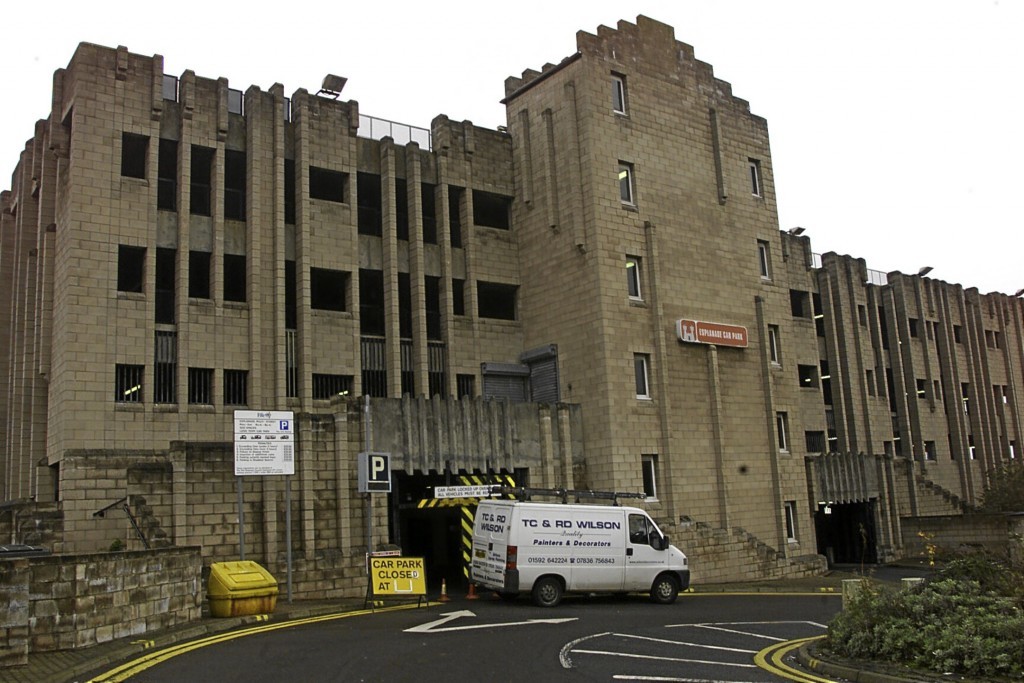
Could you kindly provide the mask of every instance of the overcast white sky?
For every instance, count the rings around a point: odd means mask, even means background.
[[[349,78],[342,98],[359,100],[361,113],[424,127],[438,114],[492,128],[504,124],[504,78],[560,60],[575,51],[575,34],[642,14],[674,26],[676,38],[689,44],[769,124],[781,229],[804,226],[816,252],[835,251],[865,258],[872,269],[911,272],[930,264],[934,278],[1011,294],[1024,287],[1021,202],[1024,197],[1024,124],[1021,107],[1024,60],[1024,3],[1020,0],[867,0],[845,4],[817,1],[679,0],[566,2],[525,0],[500,4],[459,0],[415,3],[352,2],[314,3],[298,0],[225,6],[209,2],[141,3],[16,3],[4,9],[4,37],[0,42],[0,81],[5,96],[0,111],[0,186],[7,190],[17,158],[37,119],[48,115],[53,70],[66,66],[78,42],[86,41],[165,57],[165,72],[177,75],[188,68],[205,77],[226,77],[234,89],[283,83],[287,95],[302,87],[315,92],[326,72]]]

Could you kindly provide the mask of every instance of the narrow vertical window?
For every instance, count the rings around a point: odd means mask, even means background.
[[[657,455],[641,455],[643,489],[647,500],[657,500]]]
[[[634,198],[635,192],[633,172],[633,165],[620,161],[618,168],[618,175],[621,203],[631,206],[635,205],[635,200]]]
[[[209,299],[211,295],[210,291],[211,257],[210,252],[200,251],[189,251],[189,279],[188,294],[189,298]]]
[[[642,300],[641,279],[641,258],[627,255],[626,260],[627,286],[629,299]]]
[[[790,542],[797,542],[796,509],[796,501],[786,501],[785,504],[786,531],[787,535],[787,540]]]
[[[789,452],[788,435],[788,415],[784,412],[776,412],[777,442],[778,450],[785,453]]]
[[[246,220],[246,152],[226,150],[225,155],[224,184],[224,218],[242,221]]]
[[[194,405],[212,405],[213,402],[212,398],[213,372],[213,368],[188,368],[188,403]]]
[[[158,209],[172,211],[176,211],[178,163],[178,141],[161,138],[159,142],[158,159]]]
[[[239,406],[248,406],[247,378],[248,370],[238,370],[224,369],[224,405]]]
[[[780,358],[779,335],[779,327],[776,325],[768,325],[768,346],[770,362],[775,365],[780,365],[781,363]]]
[[[636,397],[639,399],[646,399],[650,398],[648,375],[649,356],[646,354],[634,354],[635,385]]]
[[[246,276],[246,255],[224,254],[223,261],[223,301],[245,302],[247,298]]]
[[[196,215],[211,216],[212,204],[211,190],[212,176],[212,166],[214,158],[215,149],[194,145],[191,149],[191,164],[190,171],[191,175],[190,190],[190,213]]]
[[[617,114],[627,115],[627,105],[625,76],[618,74],[612,74],[611,78],[612,98],[612,111]]]
[[[750,177],[751,191],[752,195],[756,197],[762,197],[762,181],[760,161],[756,159],[748,159],[748,165]]]
[[[767,241],[758,240],[757,244],[759,261],[760,275],[762,279],[771,279],[770,254],[769,249],[769,245]]]

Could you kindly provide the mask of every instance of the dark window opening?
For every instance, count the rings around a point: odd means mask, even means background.
[[[823,397],[823,401],[825,405],[832,405],[833,401],[833,397],[831,387],[831,380],[830,369],[828,361],[822,360],[820,363],[820,368],[821,386]]]
[[[816,389],[818,386],[817,367],[813,365],[798,365],[799,386],[802,388],[812,388]]]
[[[405,179],[396,178],[395,183],[395,200],[397,235],[398,240],[409,241],[409,217],[408,196],[407,187]]]
[[[345,203],[346,195],[347,173],[311,166],[309,166],[309,193],[311,198],[341,203]]]
[[[399,324],[399,334],[401,339],[412,339],[412,328],[411,280],[409,273],[398,273]]]
[[[223,260],[223,297],[225,301],[242,302],[247,301],[247,288],[246,284],[247,274],[247,263],[245,255],[225,254]]]
[[[213,401],[213,369],[209,368],[188,368],[188,403],[194,405],[212,405]]]
[[[214,158],[215,150],[210,148],[194,145],[191,150],[190,213],[195,215],[212,216],[212,166]]]
[[[125,132],[122,135],[121,172],[122,176],[142,179],[146,179],[147,156],[149,137]]]
[[[441,320],[441,297],[440,286],[441,278],[432,276],[425,276],[425,303],[427,340],[440,340],[442,337]]]
[[[314,373],[312,376],[313,384],[312,391],[314,400],[329,400],[335,397],[346,397],[351,396],[353,388],[353,377],[350,375],[322,374]]]
[[[155,336],[154,361],[154,403],[163,404],[172,404],[177,403],[176,381],[177,377],[177,362],[176,333],[172,331],[156,331]]]
[[[400,372],[401,394],[404,395],[414,396],[416,392],[412,340],[402,340],[400,343]]]
[[[310,268],[311,304],[312,309],[338,311],[346,311],[346,294],[348,282],[348,272],[319,268]]]
[[[286,329],[291,330],[297,329],[297,296],[296,263],[294,260],[285,260],[285,317]]]
[[[826,444],[825,433],[822,431],[805,431],[805,445],[807,453],[826,453]]]
[[[382,236],[382,198],[381,179],[379,175],[366,173],[357,173],[357,198],[358,232],[363,235]]]
[[[917,338],[919,333],[918,332],[918,319],[912,318],[908,318],[909,333],[912,338]]]
[[[866,307],[863,305],[858,305],[857,309],[858,311],[858,316],[859,324],[863,327],[868,327],[867,318]]]
[[[244,221],[246,217],[246,156],[245,152],[226,150],[225,155],[225,177],[224,218],[228,219]]]
[[[422,218],[423,242],[429,244],[437,244],[437,225],[435,195],[436,186],[428,183],[421,183],[421,204]]]
[[[117,291],[143,293],[144,271],[146,248],[124,245],[119,245],[118,256]]]
[[[516,298],[518,286],[513,285],[478,281],[477,291],[478,299],[478,317],[506,320],[516,320]]]
[[[135,365],[117,364],[115,368],[115,392],[114,401],[120,403],[141,403],[143,393],[142,388],[144,365]]]
[[[453,315],[465,316],[465,279],[452,279],[452,286],[453,308]]]
[[[475,376],[471,374],[456,374],[457,394],[457,398],[461,399],[466,398],[472,399],[475,395]]]
[[[450,244],[452,248],[462,248],[463,244],[462,235],[462,224],[463,226],[461,211],[462,199],[465,192],[465,188],[449,185],[448,192],[449,214]]]
[[[921,399],[925,399],[927,395],[926,396],[927,381],[923,379],[916,379],[916,394],[917,398]]]
[[[795,290],[790,290],[791,312],[794,317],[810,318],[811,314],[809,293],[805,291]]]
[[[173,324],[175,320],[175,271],[176,249],[157,248],[156,253],[155,282],[155,322],[162,324]]]
[[[174,140],[159,139],[158,162],[158,209],[176,211],[178,162],[178,142]]]
[[[295,171],[295,162],[291,159],[284,159],[284,214],[285,224],[294,225],[296,221],[296,194]]]
[[[825,328],[821,297],[818,293],[812,294],[813,316],[815,323],[817,337],[825,338]]]
[[[962,327],[959,325],[954,325],[953,327],[954,339],[955,343],[962,344]]]
[[[188,294],[189,298],[209,299],[211,295],[210,289],[211,269],[211,253],[202,251],[189,251],[189,283]]]
[[[361,355],[361,374],[363,394],[374,397],[386,397],[388,392],[388,382],[387,377],[385,339],[363,338],[360,345]]]
[[[385,307],[383,271],[360,269],[359,274],[360,323],[360,331],[362,335],[385,336]]]
[[[887,394],[890,411],[895,411],[898,404],[896,394],[892,369],[887,367],[885,371]]]
[[[512,197],[501,195],[479,190],[473,190],[474,218],[474,224],[481,226],[507,230],[511,228],[510,221]]]
[[[248,375],[248,370],[236,370],[224,369],[224,405],[237,406],[248,406],[248,401],[247,383]]]
[[[878,317],[881,340],[883,349],[888,350],[889,348],[889,342],[887,326],[887,320],[883,306],[878,306]]]

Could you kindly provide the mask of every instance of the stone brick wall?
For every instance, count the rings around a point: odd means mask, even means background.
[[[931,543],[937,546],[940,557],[956,553],[982,550],[1018,562],[1024,561],[1022,554],[1024,547],[1021,534],[1024,530],[1024,515],[982,514],[915,517],[902,518],[902,525],[906,557],[927,557],[926,544]]]
[[[0,611],[0,667],[25,664],[29,653],[81,648],[128,636],[135,636],[199,619],[203,597],[199,548],[181,547],[171,549],[0,560],[0,602],[8,607]]]
[[[790,578],[821,575],[828,569],[824,555],[811,554],[787,558],[784,553],[769,546],[742,528],[736,527],[730,529],[714,528],[705,523],[698,522],[674,527],[662,525],[672,542],[686,554],[690,564],[692,584],[700,584]]]

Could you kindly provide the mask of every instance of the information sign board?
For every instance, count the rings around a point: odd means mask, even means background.
[[[375,555],[370,557],[370,588],[373,596],[426,596],[426,581],[424,563],[424,557],[384,557]]]
[[[292,411],[259,411],[238,410],[234,412],[234,471],[237,476],[294,475],[294,415]]]

